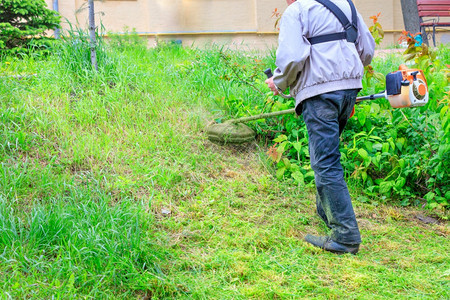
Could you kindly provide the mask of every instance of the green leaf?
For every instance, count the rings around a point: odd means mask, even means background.
[[[310,171],[305,174],[305,178],[315,177],[314,176],[314,171]]]
[[[401,152],[403,149],[403,147],[406,143],[406,139],[402,137],[403,138],[397,138],[396,145],[399,149]]]
[[[380,112],[380,106],[376,103],[372,103],[371,108],[371,113],[376,115],[377,114]]]
[[[386,194],[390,192],[393,187],[395,183],[394,181],[384,181],[380,183],[380,188],[379,192],[382,194]]]
[[[406,179],[402,177],[400,177],[396,180],[395,184],[395,188],[398,190],[400,190],[406,183]]]
[[[392,149],[395,150],[396,149],[394,141],[391,137],[389,140],[388,138],[388,141]]]
[[[285,168],[289,170],[291,167],[291,162],[288,160],[290,159],[284,158],[283,159],[284,166],[287,167]]]
[[[368,119],[366,119],[365,125],[364,125],[367,131],[368,129],[368,131],[373,128],[372,121],[369,117]]]
[[[372,163],[378,168],[380,167],[380,164],[381,156],[378,152],[377,155],[371,158]]]
[[[450,200],[450,191],[447,191],[445,194],[445,198],[448,200]]]
[[[276,173],[276,176],[278,180],[281,180],[283,177],[286,170],[286,167],[282,167],[278,169]]]
[[[377,72],[374,73],[374,77],[377,81],[382,82],[386,81],[385,80],[385,75],[381,73]]]
[[[409,206],[410,204],[410,199],[408,198],[406,198],[402,200],[400,204],[403,206]]]
[[[387,143],[383,143],[382,148],[382,153],[388,153],[389,151],[389,144]]]
[[[373,150],[374,149],[378,151],[382,149],[383,145],[379,143],[375,143],[377,144],[373,144],[372,148],[373,146]]]
[[[281,154],[284,153],[286,146],[288,142],[282,142],[277,148],[277,152]]]
[[[361,174],[362,178],[364,182],[366,181],[368,176],[366,171],[363,171]]]
[[[300,166],[296,163],[292,163],[291,161],[290,169],[288,169],[292,172],[300,171]]]
[[[366,149],[367,149],[368,152],[372,152],[373,150],[373,143],[369,141],[366,141],[364,144]]]
[[[373,135],[370,135],[369,138],[375,141],[375,140],[382,141],[384,140],[381,138],[381,137]]]
[[[437,195],[433,192],[428,192],[424,197],[425,200],[426,198],[427,202],[431,202],[431,199],[432,201],[435,197]]]
[[[432,209],[433,209],[439,206],[440,205],[436,202],[432,202],[427,204],[427,208]]]
[[[291,174],[291,175],[298,184],[304,185],[304,175],[299,171],[297,171]]]
[[[450,144],[444,144],[440,145],[438,150],[438,154],[440,157],[444,157],[445,154],[449,152],[450,152]]]
[[[286,135],[283,134],[279,136],[273,140],[274,142],[279,143],[280,143],[287,140],[288,139]]]
[[[449,108],[448,106],[444,106],[440,111],[440,119],[443,120],[445,115]]]
[[[297,150],[297,152],[301,153],[302,147],[303,147],[303,143],[301,142],[294,142],[292,143],[293,147]]]
[[[365,112],[361,111],[357,113],[357,117],[359,122],[361,126],[365,126],[364,125],[366,121],[366,116]]]
[[[361,149],[358,150],[358,154],[362,157],[364,161],[370,161],[370,159],[367,151],[366,150],[361,148]]]
[[[408,61],[414,59],[416,55],[414,52],[413,54],[411,54],[405,57],[405,61]]]

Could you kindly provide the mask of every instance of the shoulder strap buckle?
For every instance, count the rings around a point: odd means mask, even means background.
[[[348,23],[345,27],[346,40],[349,42],[354,43],[356,42],[358,35],[357,25],[356,27],[355,24],[351,23]]]

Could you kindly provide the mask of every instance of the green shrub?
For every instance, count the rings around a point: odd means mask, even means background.
[[[30,48],[46,50],[51,44],[51,39],[46,37],[46,31],[60,26],[60,18],[55,11],[48,9],[44,0],[2,0],[0,3],[0,51],[4,53],[16,54],[21,53],[28,53]]]
[[[422,204],[430,208],[448,208],[450,197],[450,177],[448,171],[450,167],[450,137],[449,86],[446,66],[439,57],[448,57],[448,49],[440,47],[434,60],[430,54],[425,57],[419,53],[411,67],[423,69],[428,82],[430,99],[425,107],[396,109],[391,108],[387,100],[366,101],[356,106],[354,117],[349,120],[346,131],[343,132],[341,150],[343,167],[348,178],[362,188],[363,194],[359,199],[363,201],[377,202],[398,201],[401,205]],[[285,116],[282,121],[283,127],[282,131],[273,142],[275,143],[269,151],[269,155],[277,166],[277,178],[291,178],[300,184],[313,182],[313,174],[310,169],[307,145],[307,132],[293,116]],[[375,59],[373,68],[386,74],[395,70],[400,58],[393,56],[386,59]],[[363,81],[364,88],[361,94],[365,95],[381,91],[382,84],[372,79]]]
[[[450,197],[450,178],[447,170],[450,169],[450,101],[448,77],[449,72],[444,62],[449,55],[449,48],[441,47],[433,54],[424,47],[419,47],[410,67],[423,69],[429,86],[430,101],[425,107],[392,109],[386,99],[366,101],[356,106],[355,116],[350,119],[342,137],[341,154],[345,174],[354,186],[361,188],[362,193],[358,200],[375,203],[393,202],[403,205],[425,205],[429,208],[447,208]],[[274,66],[273,53],[267,57],[256,59],[249,55],[219,51],[215,51],[197,63],[196,78],[201,78],[205,85],[211,86],[210,77],[204,77],[204,73],[214,74],[218,79],[216,91],[222,91],[223,98],[217,97],[217,101],[229,117],[237,117],[271,111],[277,111],[294,107],[294,100],[258,94],[256,90],[265,91],[263,67]],[[281,180],[290,180],[300,185],[314,185],[314,174],[310,167],[308,148],[308,135],[301,116],[285,115],[280,117],[257,121],[250,124],[263,139],[273,141],[268,150],[268,155],[274,163],[277,178]],[[377,73],[386,74],[394,71],[406,60],[399,55],[391,55],[385,58],[375,58],[372,67]],[[376,76],[364,77],[362,95],[367,95],[382,91],[385,87],[384,77]],[[253,75],[259,71],[259,78]],[[202,67],[206,73],[198,71]]]

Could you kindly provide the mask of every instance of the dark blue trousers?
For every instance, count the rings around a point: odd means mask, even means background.
[[[303,116],[307,127],[309,138],[309,147],[311,166],[315,173],[315,181],[317,190],[316,201],[318,214],[331,230],[330,236],[332,240],[345,244],[361,244],[361,238],[347,186],[344,179],[343,170],[340,161],[339,143],[341,134],[353,109],[358,91],[356,88],[349,90],[342,90],[319,95],[303,101]]]

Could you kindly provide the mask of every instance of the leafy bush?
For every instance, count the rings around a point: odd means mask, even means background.
[[[417,42],[414,37],[405,33],[409,45],[403,57],[398,55],[391,55],[386,58],[375,58],[372,65],[366,71],[363,81],[362,96],[382,91],[385,87],[384,74],[395,71],[406,60],[410,68],[423,69],[429,88],[429,102],[425,107],[395,109],[391,108],[387,100],[366,101],[356,106],[355,116],[350,119],[342,137],[341,150],[342,162],[347,178],[363,191],[359,201],[375,203],[393,201],[402,205],[425,205],[429,208],[447,208],[450,198],[450,179],[448,171],[450,167],[450,117],[449,70],[443,61],[448,61],[450,51],[445,46],[433,51]],[[308,148],[308,135],[301,116],[286,115],[281,117],[259,121],[251,125],[261,136],[274,141],[268,151],[268,155],[275,165],[277,178],[281,180],[292,180],[300,185],[313,185],[314,174],[310,167]],[[220,102],[225,106],[228,113],[234,117],[258,113],[262,111],[276,111],[294,107],[294,100],[266,95],[264,107],[255,109],[256,103],[234,95],[225,96]],[[251,87],[247,82],[253,82],[253,67],[258,67],[260,73],[263,68],[256,63],[249,60],[233,56],[223,67],[211,66],[223,81],[236,85]],[[382,37],[382,30],[376,15],[371,31],[378,39]],[[267,57],[261,59],[265,65],[274,67],[274,53]],[[265,86],[256,84],[263,91]],[[262,82],[261,77],[254,82]],[[223,72],[224,66],[229,72]]]
[[[438,58],[448,56],[448,49],[443,47],[435,54],[431,55],[430,51],[420,46],[416,50],[411,68],[420,68],[424,71],[429,85],[430,99],[426,106],[418,108],[392,109],[386,99],[366,102],[356,106],[355,116],[350,119],[342,137],[342,162],[346,175],[361,187],[365,195],[360,197],[361,201],[382,202],[397,200],[403,205],[424,203],[430,208],[441,208],[448,207],[450,196],[450,177],[448,171],[450,167],[450,118],[449,107],[450,101],[448,74],[446,67]],[[277,166],[277,178],[291,177],[300,184],[313,182],[313,174],[310,169],[307,145],[307,131],[300,126],[293,130],[294,117],[286,116],[284,122],[284,133],[274,139],[274,144],[268,153]],[[365,78],[363,94],[368,94],[369,90],[380,90],[380,82],[370,85],[374,78]],[[396,64],[385,60],[375,60],[377,70]],[[406,55],[411,55],[412,51],[408,49]],[[397,61],[393,56],[392,61]],[[392,68],[387,73],[396,69]]]
[[[44,0],[2,0],[0,3],[0,52],[7,52],[13,54],[29,52],[29,48],[40,49],[45,49],[49,47],[52,40],[46,37],[46,31],[60,26],[60,18],[55,11],[48,9]]]
[[[367,195],[374,196],[383,200],[393,199],[399,199],[402,205],[408,205],[414,203],[427,203],[428,208],[447,207],[450,197],[450,178],[447,171],[450,167],[449,88],[449,71],[440,58],[447,56],[449,51],[444,47],[435,52],[431,50],[408,32],[404,32],[403,39],[407,39],[408,47],[404,53],[406,61],[412,62],[410,67],[422,69],[428,82],[430,97],[429,103],[424,107],[419,108],[393,109],[387,106],[387,102],[367,103],[360,105],[357,109],[356,118],[350,120],[348,130],[343,139],[350,139],[341,150],[343,155],[343,163],[351,176],[361,182]]]

